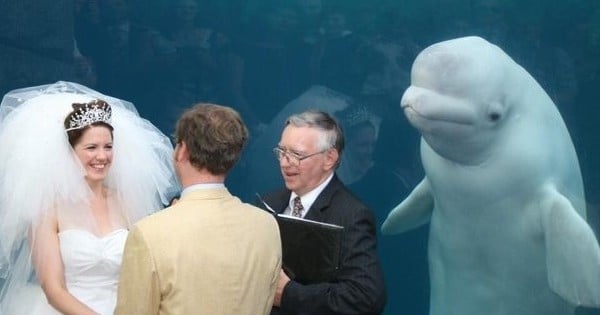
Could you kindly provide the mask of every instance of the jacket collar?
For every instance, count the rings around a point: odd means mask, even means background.
[[[331,202],[331,200],[335,194],[343,185],[335,173],[333,177],[327,186],[326,186],[310,208],[305,217],[307,219],[320,221],[318,220],[322,218],[322,212],[326,210]],[[282,213],[288,205],[289,199],[291,195],[291,190],[285,189],[265,196],[265,202],[270,206],[278,213]]]
[[[194,190],[189,192],[182,196],[182,198],[178,201],[181,202],[191,200],[196,200],[203,199],[201,200],[212,199],[220,199],[232,196],[231,195],[227,188],[223,186],[219,188],[211,188]]]

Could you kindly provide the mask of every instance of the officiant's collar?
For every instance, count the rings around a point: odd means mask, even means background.
[[[318,186],[304,195],[300,197],[303,207],[307,212],[312,206],[312,205],[321,193],[329,183],[333,177],[334,173],[332,173],[329,177]],[[288,209],[293,209],[293,201],[296,196],[298,196],[296,193],[292,191],[290,197],[288,204]]]

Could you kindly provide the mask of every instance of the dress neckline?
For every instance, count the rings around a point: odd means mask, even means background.
[[[81,233],[86,234],[94,238],[102,240],[110,237],[116,234],[122,233],[123,232],[127,232],[128,230],[124,228],[118,228],[112,231],[100,236],[90,231],[84,229],[74,228],[70,228],[61,231],[60,230],[58,234],[60,235],[68,233],[77,233],[77,232]]]

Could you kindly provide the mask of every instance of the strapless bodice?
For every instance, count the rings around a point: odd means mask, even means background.
[[[113,314],[115,306],[118,282],[122,256],[128,231],[124,229],[118,229],[104,236],[99,237],[85,230],[70,229],[59,232],[59,236],[61,253],[65,270],[65,280],[70,293],[100,314]]]
[[[69,291],[72,295],[101,315],[113,315],[116,304],[118,282],[122,256],[128,231],[124,229],[118,229],[100,238],[85,230],[69,229],[58,233],[61,254],[64,266],[66,284]],[[61,315],[55,309],[50,306],[40,286],[36,283],[31,282],[14,288],[17,293],[0,309],[0,314],[7,315]]]

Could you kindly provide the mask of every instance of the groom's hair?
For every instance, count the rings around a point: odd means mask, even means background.
[[[177,144],[185,143],[188,151],[191,164],[198,169],[205,169],[215,175],[224,175],[232,168],[239,159],[242,151],[248,139],[248,131],[238,112],[229,107],[206,103],[199,103],[184,112],[176,124],[175,139]]]

